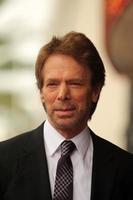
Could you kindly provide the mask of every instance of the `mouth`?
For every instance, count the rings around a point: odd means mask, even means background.
[[[63,109],[55,109],[55,113],[60,116],[71,116],[75,110],[75,108],[65,108]]]

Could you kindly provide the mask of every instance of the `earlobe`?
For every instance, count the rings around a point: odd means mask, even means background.
[[[40,97],[43,104],[44,102],[44,96],[42,92],[40,92]]]
[[[42,103],[44,103],[44,98],[41,98]]]
[[[92,99],[93,103],[96,103],[97,102],[99,98],[99,94],[93,94]]]
[[[100,95],[101,88],[99,87],[100,88],[96,88],[93,92],[92,96],[92,100],[95,104],[98,100]]]

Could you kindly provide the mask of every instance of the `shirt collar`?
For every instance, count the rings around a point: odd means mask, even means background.
[[[47,146],[50,156],[52,156],[58,151],[60,151],[60,145],[65,139],[49,122],[47,119],[46,122],[44,124],[44,137],[45,143]],[[91,137],[89,133],[89,129],[87,126],[84,130],[77,135],[75,137],[71,138],[71,142],[72,140],[76,146],[76,147],[78,151],[84,159],[84,157],[90,145],[90,141]]]
[[[71,139],[74,143],[76,145],[77,149],[81,155],[82,157],[83,155],[83,159],[90,145],[90,141],[91,137],[89,133],[89,128],[87,127],[85,128],[77,135]]]

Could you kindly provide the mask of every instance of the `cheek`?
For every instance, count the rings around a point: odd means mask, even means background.
[[[75,102],[81,103],[81,104],[86,102],[89,101],[90,97],[91,99],[91,95],[86,91],[84,92],[78,92],[73,95],[73,100],[75,100]]]
[[[43,93],[43,97],[41,99],[43,106],[47,114],[48,112],[49,114],[52,113],[52,106],[53,102],[52,104],[52,99],[48,96],[44,94]]]
[[[80,93],[82,94],[76,96],[74,100],[75,104],[78,104],[76,105],[80,108],[79,109],[83,110],[87,110],[87,108],[89,108],[92,101],[92,95],[91,94],[87,92],[88,93],[82,93],[84,94]]]
[[[42,93],[41,97],[42,103],[43,103],[47,106],[50,106],[54,103],[55,99],[55,95],[50,93],[46,93],[48,92],[46,91]]]

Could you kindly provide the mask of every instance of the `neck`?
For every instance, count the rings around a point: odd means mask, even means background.
[[[74,127],[70,128],[69,126],[69,128],[65,127],[64,129],[64,127],[60,127],[56,126],[50,122],[53,127],[66,139],[70,139],[74,137],[80,133],[82,133],[80,132],[84,130],[84,128],[88,125],[86,124],[85,124],[79,127]]]

